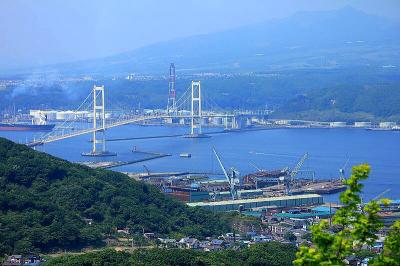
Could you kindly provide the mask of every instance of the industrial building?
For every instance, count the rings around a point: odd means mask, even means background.
[[[241,198],[244,199],[249,198],[262,197],[263,195],[263,190],[259,189],[254,189],[252,190],[239,190],[238,193],[239,193]],[[215,192],[210,192],[209,195],[210,198],[214,197],[219,200],[228,200],[232,198],[231,192],[229,191],[219,191],[221,192],[213,193]]]
[[[372,123],[370,122],[354,122],[354,127],[361,128],[368,128],[372,127]]]
[[[187,203],[188,206],[195,207],[201,207],[213,211],[230,211],[246,209],[251,209],[263,207],[268,208],[290,208],[303,206],[307,206],[318,205],[323,203],[323,197],[317,194],[306,194],[302,195],[296,195],[276,197],[268,197],[249,199],[227,200],[223,201],[207,202],[197,202]]]
[[[329,126],[335,128],[342,127],[346,127],[347,125],[347,123],[345,122],[330,122]]]
[[[397,125],[396,124],[395,122],[380,122],[379,125],[380,128],[392,128]]]

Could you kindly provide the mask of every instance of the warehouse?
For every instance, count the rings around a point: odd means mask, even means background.
[[[292,208],[291,207],[309,206],[323,204],[323,197],[317,194],[305,194],[303,195],[284,196],[278,197],[268,197],[249,199],[230,200],[210,202],[197,202],[187,203],[188,206],[195,207],[201,207],[209,210],[216,211],[227,211],[258,208],[263,207]]]

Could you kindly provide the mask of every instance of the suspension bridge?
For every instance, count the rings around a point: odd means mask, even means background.
[[[54,129],[31,142],[26,145],[32,147],[83,135],[88,134],[92,134],[92,151],[86,155],[107,155],[105,144],[106,144],[105,134],[106,130],[116,127],[131,124],[144,122],[153,120],[182,119],[190,121],[190,131],[187,136],[192,138],[203,137],[207,137],[202,131],[203,118],[220,118],[223,122],[224,129],[235,129],[240,128],[240,119],[244,117],[264,115],[267,114],[263,111],[253,112],[223,112],[212,99],[204,97],[204,93],[202,93],[200,81],[192,81],[190,85],[178,100],[176,97],[175,88],[175,72],[173,67],[170,71],[168,103],[166,111],[148,114],[125,115],[116,119],[109,119],[110,112],[106,112],[107,101],[105,87],[95,85],[87,97],[73,113],[80,114],[84,111],[89,112],[92,122],[89,128],[77,129],[72,125],[79,120],[79,115],[74,116],[70,119],[66,119],[63,123],[57,125]]]

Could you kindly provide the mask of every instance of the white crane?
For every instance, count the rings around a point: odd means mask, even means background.
[[[214,147],[212,149],[215,155],[226,178],[228,182],[230,187],[230,191],[232,198],[232,200],[239,198],[239,194],[237,189],[237,185],[238,187],[240,183],[239,176],[239,172],[234,168],[230,168],[230,173],[228,174],[217,152]]]
[[[371,200],[373,201],[378,200],[382,197],[387,193],[391,191],[390,187],[389,189],[387,189],[379,194],[375,197]]]
[[[386,193],[390,192],[392,190],[389,188],[380,193],[378,195],[371,199],[371,201],[376,201],[383,197]],[[363,198],[361,195],[360,199],[361,197],[361,203],[359,204],[359,208],[362,210],[364,207],[366,203],[364,203]]]
[[[343,180],[341,181],[345,180],[345,170],[349,161],[350,158],[348,157],[345,163],[342,168],[339,169],[340,176],[340,180]]]
[[[288,195],[291,194],[291,187],[292,183],[294,183],[296,175],[297,175],[303,165],[305,161],[308,157],[308,153],[306,152],[301,158],[296,165],[287,175],[280,177],[280,181],[281,181],[285,184],[286,188],[286,192]],[[285,170],[286,173],[288,171],[288,167],[286,167]]]
[[[291,181],[295,181],[294,180],[299,171],[303,165],[305,161],[308,157],[308,153],[306,152],[299,161],[296,165],[290,172],[290,177]]]
[[[262,171],[266,171],[260,168],[255,164],[254,163],[250,163],[250,165],[254,167],[257,171],[261,172]]]

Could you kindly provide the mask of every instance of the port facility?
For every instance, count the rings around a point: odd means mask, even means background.
[[[276,197],[267,197],[248,199],[228,200],[209,202],[193,202],[187,203],[188,206],[195,207],[199,207],[213,211],[231,211],[243,209],[251,209],[263,207],[268,208],[286,208],[306,206],[310,206],[323,204],[323,196],[316,194],[305,194],[301,195],[292,195]]]

